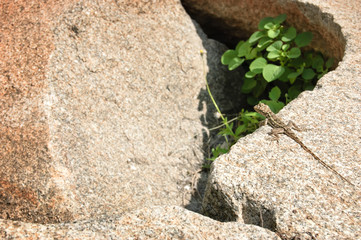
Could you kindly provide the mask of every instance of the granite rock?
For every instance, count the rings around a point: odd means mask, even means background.
[[[238,17],[239,37],[253,31],[260,17],[286,12],[298,28],[317,32],[313,46],[340,61],[337,69],[322,78],[313,92],[305,92],[278,115],[286,120],[293,119],[300,125],[307,125],[308,131],[300,133],[302,140],[323,159],[356,184],[356,190],[344,183],[317,162],[290,139],[282,137],[278,144],[267,139],[266,134],[270,129],[266,127],[239,141],[229,154],[218,159],[213,166],[203,204],[204,213],[219,221],[238,221],[223,223],[184,209],[179,206],[189,204],[193,174],[198,171],[205,157],[204,149],[210,134],[206,128],[215,123],[214,111],[206,94],[204,78],[205,73],[223,109],[227,111],[238,105],[238,99],[227,105],[238,93],[224,93],[231,78],[238,78],[242,72],[227,73],[217,60],[226,48],[215,41],[208,39],[184,11],[178,0],[135,1],[127,0],[112,1],[68,0],[41,2],[40,1],[1,1],[0,30],[1,36],[0,51],[4,57],[0,59],[0,142],[0,238],[5,239],[170,239],[306,239],[360,239],[360,137],[360,80],[359,1],[288,1],[284,0],[246,1],[189,2],[195,8],[202,9],[204,15],[219,15],[218,19],[223,25],[222,18],[231,23]],[[204,60],[199,52],[202,48],[208,52]],[[244,5],[230,9],[235,3]]]
[[[221,223],[193,212],[191,212],[181,207],[169,206],[157,206],[155,207],[149,207],[126,213],[121,216],[117,216],[109,217],[97,220],[84,220],[72,223],[49,224],[45,225],[30,223],[0,220],[0,236],[3,240],[11,236],[11,239],[88,239],[200,239],[215,239],[254,240],[258,239],[271,240],[281,240],[276,234],[266,229],[257,226],[238,223]]]
[[[208,107],[199,108],[205,100],[200,97],[205,90],[204,74],[208,71],[207,64],[200,54],[204,42],[208,41],[205,35],[199,36],[196,27],[178,1],[75,1],[55,1],[46,3],[22,1],[2,1],[1,50],[4,56],[1,60],[0,130],[1,134],[0,169],[0,216],[4,219],[43,223],[52,223],[109,216],[145,206],[158,205],[189,205],[191,199],[193,174],[199,170],[204,160],[203,150],[207,135],[202,118]],[[208,52],[223,47],[218,43],[209,43]],[[220,50],[207,60],[216,60],[219,67]],[[210,82],[219,81],[211,77]]]
[[[361,84],[361,43],[359,38],[360,26],[360,1],[290,1],[274,0],[267,9],[257,13],[253,6],[261,6],[266,1],[219,1],[215,4],[210,1],[187,1],[183,4],[189,4],[194,9],[202,9],[205,16],[221,19],[230,24],[234,23],[235,27],[245,26],[245,30],[253,31],[260,18],[270,15],[274,16],[284,12],[289,16],[289,23],[299,28],[316,32],[313,47],[339,60],[337,68],[320,79],[314,91],[304,92],[277,115],[286,122],[291,120],[306,130],[296,134],[320,158],[357,186],[351,186],[323,166],[295,142],[286,136],[282,136],[279,141],[273,141],[268,134],[272,128],[267,126],[240,140],[233,146],[229,154],[222,156],[215,161],[209,178],[203,203],[203,213],[221,221],[235,221],[262,226],[276,232],[284,239],[361,239],[361,154],[359,146],[361,145],[361,130],[360,126],[361,112]]]

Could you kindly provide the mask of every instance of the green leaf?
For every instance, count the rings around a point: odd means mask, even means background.
[[[251,122],[255,122],[254,119],[254,118],[259,116],[257,112],[247,112],[242,115],[245,116],[249,119],[250,119]]]
[[[329,58],[326,62],[326,68],[328,69],[332,67],[334,62],[334,59],[333,58]]]
[[[258,103],[258,99],[251,95],[247,96],[247,103],[252,106],[256,105]]]
[[[281,14],[279,15],[273,19],[273,22],[276,24],[280,24],[286,20],[287,16],[286,14]]]
[[[245,42],[243,42],[239,47],[237,53],[238,53],[238,57],[243,57],[250,53],[252,49],[251,46],[251,44],[247,41]]]
[[[245,59],[244,58],[240,58],[236,57],[237,58],[233,58],[228,65],[228,69],[231,71],[235,69],[243,63]]]
[[[262,73],[263,68],[267,65],[267,60],[261,57],[260,57],[256,59],[250,64],[250,67],[249,67],[252,72],[257,73]]]
[[[246,78],[252,78],[256,76],[258,74],[251,71],[248,71],[245,75]]]
[[[303,85],[303,89],[305,90],[309,90],[312,91],[313,90],[315,86],[312,82],[313,81],[307,81],[309,82],[305,82]]]
[[[297,78],[300,74],[296,73],[298,72],[295,72],[291,73],[288,75],[289,81],[291,84],[295,84],[293,83],[295,82]]]
[[[239,41],[235,49],[236,52],[239,53],[239,50],[240,46],[246,41],[241,41],[243,40]],[[239,57],[240,57],[240,56],[239,55]]]
[[[326,73],[327,72],[323,72],[317,75],[317,79],[319,79],[323,77]]]
[[[275,50],[276,51],[269,52],[267,56],[268,59],[275,59],[279,57],[280,57],[280,55],[281,51]]]
[[[280,99],[281,94],[281,90],[276,86],[277,87],[273,87],[269,93],[269,98],[274,101],[278,101],[279,97]]]
[[[285,70],[281,77],[279,79],[280,81],[285,82],[289,82],[288,75],[293,72],[289,67],[285,67]]]
[[[268,37],[263,37],[263,39],[262,37],[257,45],[257,49],[260,51],[264,50],[267,47],[274,41]]]
[[[257,57],[258,51],[256,48],[253,48],[250,52],[246,54],[246,59],[249,60],[253,59]]]
[[[301,67],[306,65],[305,60],[301,57],[297,57],[299,58],[295,58],[291,59],[291,60],[288,65],[290,67],[292,67],[298,69]]]
[[[263,69],[262,74],[264,78],[267,82],[269,82],[273,81],[277,79],[282,75],[285,70],[285,68],[281,66],[279,66],[272,64],[267,64]]]
[[[233,50],[228,50],[222,55],[221,60],[222,64],[224,65],[228,65],[231,61],[233,59],[237,57],[237,52]]]
[[[243,125],[238,126],[235,132],[235,135],[238,136],[242,133],[245,132],[246,128],[247,130],[247,126],[245,124],[241,124]]]
[[[293,84],[298,76],[302,74],[304,69],[304,66],[300,66],[302,67],[296,70],[297,71],[291,72],[288,76],[288,78],[291,84]]]
[[[305,68],[302,74],[302,78],[306,80],[310,80],[314,78],[316,74],[311,68],[307,68],[306,70]]]
[[[289,49],[290,45],[291,44],[286,44],[282,45],[281,49],[284,51],[287,51]]]
[[[300,74],[297,72],[291,72],[293,73],[289,73],[287,77],[289,77],[287,78],[291,80],[292,79],[296,79]]]
[[[270,108],[273,111],[271,112],[277,113],[284,107],[284,103],[277,101],[266,101],[266,103]]]
[[[302,67],[296,71],[289,74],[288,77],[289,80],[291,84],[295,84],[294,83],[298,76],[302,74],[304,69],[304,66],[300,66]]]
[[[262,19],[261,20],[258,25],[258,29],[263,30],[265,29],[265,25],[268,23],[272,23],[273,22],[273,18],[271,17],[267,17]]]
[[[286,105],[291,101],[293,100],[289,98],[291,97],[288,96],[288,93],[286,93],[285,96],[285,103]]]
[[[263,78],[262,77],[260,81],[257,81],[257,85],[252,91],[253,96],[257,98],[263,94],[263,93],[266,88],[268,84],[268,82]]]
[[[288,97],[292,100],[296,98],[297,98],[297,97],[302,91],[302,90],[301,86],[297,85],[295,85],[291,86],[288,90]]]
[[[253,88],[257,85],[257,81],[253,78],[245,78],[242,86],[241,91],[243,93],[247,93],[251,92]]]
[[[280,33],[280,29],[271,29],[267,31],[268,38],[269,37],[273,39],[277,37]]]
[[[318,72],[323,72],[323,68],[324,62],[323,58],[319,55],[316,55],[316,57],[312,59],[312,68],[316,70]]]
[[[283,35],[281,39],[282,41],[287,42],[291,41],[296,37],[297,33],[296,29],[293,27],[289,27],[291,28],[288,28],[286,32]]]
[[[269,46],[268,46],[266,50],[270,52],[273,51],[280,50],[282,46],[283,42],[282,44],[282,41],[277,41],[273,43]]]
[[[217,147],[216,148],[212,148],[212,156],[211,158],[207,158],[207,160],[213,161],[221,155],[227,153],[228,151],[228,149],[224,149],[219,146],[221,145],[217,145]],[[208,168],[208,166],[204,166],[207,168]]]
[[[269,22],[265,24],[264,27],[265,29],[269,30],[274,28],[275,26],[273,22]]]
[[[291,58],[298,58],[301,54],[301,50],[299,48],[295,47],[291,49],[287,54],[288,57]]]
[[[265,33],[264,31],[257,31],[255,32],[250,36],[249,40],[248,40],[250,44],[252,44],[256,42],[258,40],[267,35]]]
[[[313,35],[311,32],[304,32],[299,34],[298,34],[296,38],[295,37],[295,42],[298,47],[302,47],[306,46],[312,41]]]
[[[234,136],[233,129],[232,131],[233,127],[233,122],[229,124],[228,125],[228,121],[226,117],[223,122],[226,126],[226,127],[219,131],[218,135],[225,136]]]

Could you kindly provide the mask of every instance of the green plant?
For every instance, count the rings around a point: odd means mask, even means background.
[[[237,140],[243,136],[248,134],[256,130],[258,125],[259,120],[264,117],[255,112],[249,112],[242,109],[242,110],[238,117],[233,119],[229,121],[222,113],[219,108],[210,90],[207,78],[205,72],[205,66],[203,66],[203,73],[205,77],[206,87],[213,104],[220,115],[223,123],[222,125],[210,130],[214,130],[220,128],[221,128],[218,134],[224,136],[226,142],[227,148],[222,148],[219,144],[216,148],[212,148],[212,157],[207,159],[212,162],[219,156],[223,154],[228,152],[230,148]],[[235,129],[233,121],[238,120],[236,128]],[[206,164],[202,167],[206,168],[210,168],[210,164]],[[203,58],[204,53],[202,49],[200,52]],[[204,65],[204,59],[202,59],[203,63]]]
[[[284,23],[286,19],[286,14],[282,14],[276,17],[267,17],[261,20],[258,26],[259,30],[252,34],[247,41],[240,41],[234,49],[227,50],[222,56],[221,60],[222,64],[227,65],[229,70],[233,70],[242,65],[247,69],[243,81],[241,92],[247,96],[247,101],[248,105],[253,106],[260,102],[267,104],[275,114],[305,90],[312,90],[315,86],[317,80],[327,73],[333,65],[333,59],[331,58],[326,61],[321,53],[309,50],[304,52],[300,49],[311,43],[313,36],[312,32],[306,32],[298,33],[294,27],[286,27]],[[223,124],[215,129],[221,128],[218,134],[225,137],[227,148],[219,146],[212,149],[212,157],[207,160],[213,161],[222,154],[227,153],[232,145],[241,137],[254,131],[258,126],[259,121],[264,118],[257,113],[242,110],[237,117],[229,121],[221,112],[216,103],[211,93],[207,82],[207,89],[216,108],[222,119]]]
[[[242,109],[242,110],[237,117],[229,121],[224,116],[223,124],[220,126],[210,130],[221,129],[218,133],[218,135],[222,135],[226,141],[226,148],[219,145],[212,149],[212,157],[206,159],[211,162],[221,155],[228,152],[230,148],[236,141],[242,137],[255,131],[258,127],[260,119],[261,120],[265,118],[259,114],[255,112],[250,112],[246,110]],[[209,168],[211,164],[207,164],[203,167]],[[234,122],[236,123],[234,126]]]
[[[281,92],[280,100],[287,103],[298,96],[303,90],[312,90],[318,79],[322,77],[333,65],[333,58],[325,62],[321,53],[310,51],[302,53],[301,48],[307,46],[312,40],[313,36],[311,32],[303,32],[298,34],[294,27],[285,27],[283,24],[286,19],[286,14],[282,14],[274,18],[268,17],[261,20],[258,26],[259,30],[252,34],[247,41],[240,41],[234,50],[227,50],[223,55],[221,59],[222,64],[227,65],[229,70],[233,70],[243,64],[248,68],[243,80],[242,93],[247,94],[247,100],[248,104],[253,105],[257,104],[273,87],[277,86]]]

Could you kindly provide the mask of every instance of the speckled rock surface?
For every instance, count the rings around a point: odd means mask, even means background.
[[[221,156],[214,163],[207,187],[202,211],[209,216],[222,221],[236,221],[263,226],[277,233],[285,239],[341,239],[361,239],[361,129],[360,125],[361,113],[361,64],[360,17],[361,1],[275,1],[267,9],[267,14],[276,15],[284,11],[292,17],[296,12],[304,17],[290,21],[296,25],[304,23],[305,28],[313,31],[317,25],[319,34],[323,39],[316,39],[313,44],[330,55],[340,59],[337,68],[320,79],[314,91],[303,93],[277,115],[285,121],[292,120],[307,131],[296,132],[304,143],[323,160],[357,186],[352,187],[320,164],[291,139],[283,135],[277,143],[267,134],[272,129],[268,126],[260,129],[253,134],[242,139],[234,146],[229,154]],[[251,19],[256,10],[247,11],[234,6],[231,10],[228,5],[247,4],[258,6],[265,1],[218,1],[214,4],[209,1],[187,1],[204,9],[208,9],[220,17],[225,16],[226,20],[231,22],[237,17],[239,25]],[[221,12],[224,8],[230,11],[243,11],[242,15]],[[256,25],[258,19],[246,26],[252,30]],[[256,16],[266,16],[263,11]]]
[[[200,49],[207,49],[207,76],[211,85],[221,91],[219,83],[228,79],[223,76],[224,70],[215,63],[224,47],[204,36],[183,10],[179,1],[72,1],[1,1],[0,6],[0,51],[4,57],[0,58],[0,219],[0,239],[7,239],[153,239],[279,239],[273,231],[285,239],[356,239],[360,238],[360,190],[347,185],[319,164],[290,139],[282,137],[279,143],[269,141],[266,134],[270,129],[266,127],[241,140],[233,147],[232,152],[215,161],[203,206],[204,212],[215,219],[239,221],[235,223],[221,223],[179,207],[189,201],[192,176],[204,159],[203,149],[208,126],[213,117],[204,93],[203,62],[199,54]],[[348,178],[360,188],[360,134],[360,76],[359,1],[273,1],[255,1],[240,10],[240,14],[232,14],[227,6],[235,1],[218,1],[211,6],[223,6],[217,13],[246,19],[239,34],[247,34],[254,29],[259,17],[286,10],[295,20],[291,24],[317,32],[313,46],[340,60],[338,68],[322,78],[314,91],[303,94],[278,115],[286,120],[291,119],[309,130],[298,134],[303,141],[324,160]],[[228,94],[220,103],[227,109]],[[207,1],[199,1],[207,11]],[[40,223],[71,222],[75,223],[44,224]]]
[[[132,12],[130,7],[122,8],[126,4],[104,1],[80,1],[54,20],[52,28],[54,35],[54,49],[49,60],[47,75],[49,87],[45,97],[45,111],[48,117],[51,141],[50,147],[53,154],[53,161],[60,165],[55,168],[63,175],[66,192],[71,197],[74,204],[71,208],[73,212],[81,214],[83,219],[95,216],[116,214],[143,206],[168,204],[175,205],[182,205],[193,174],[202,163],[203,127],[200,120],[202,112],[198,110],[199,101],[197,97],[204,83],[200,77],[202,72],[202,60],[198,53],[203,44],[195,31],[193,23],[176,2],[159,2],[150,6],[140,3]]]
[[[145,206],[158,205],[190,205],[193,173],[200,169],[205,157],[203,151],[206,134],[205,126],[208,119],[202,117],[207,111],[205,92],[204,69],[200,50],[204,49],[209,52],[206,61],[212,66],[214,78],[208,74],[211,85],[227,80],[226,76],[217,71],[220,65],[219,59],[225,47],[216,42],[208,40],[187,15],[178,1],[157,1],[150,3],[139,1],[57,1],[45,3],[26,1],[21,2],[1,1],[1,51],[5,57],[1,59],[0,129],[1,133],[0,170],[0,217],[6,219],[47,223],[93,218],[120,213]]]
[[[281,240],[276,234],[266,229],[257,226],[238,223],[220,223],[211,219],[179,207],[166,206],[162,207],[150,207],[132,212],[127,213],[119,217],[110,217],[96,221],[92,220],[86,220],[73,223],[52,224],[46,225],[8,221],[0,220],[0,236],[3,240],[11,236],[11,239],[111,239],[212,239],[259,240],[257,239],[272,240]]]

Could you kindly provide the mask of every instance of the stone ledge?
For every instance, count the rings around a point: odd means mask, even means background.
[[[232,239],[236,240],[265,239],[281,240],[276,234],[266,229],[257,226],[238,223],[222,223],[203,216],[180,207],[172,206],[159,206],[155,207],[150,207],[126,213],[118,217],[108,217],[98,220],[85,220],[73,223],[50,224],[46,225],[0,220],[0,237],[3,239],[12,239],[16,238],[27,239],[85,239],[200,239]]]
[[[268,133],[271,127],[264,127],[237,142],[232,148],[229,154],[221,156],[214,162],[203,202],[203,213],[221,221],[235,221],[264,226],[288,240],[302,235],[301,239],[358,239],[361,235],[361,166],[360,138],[361,100],[360,88],[361,74],[361,42],[359,38],[360,4],[353,1],[292,1],[293,6],[299,9],[292,9],[290,13],[301,12],[306,19],[306,25],[311,26],[315,24],[324,29],[318,32],[328,32],[327,26],[340,26],[329,29],[342,45],[343,39],[345,52],[337,68],[320,79],[314,91],[303,93],[277,115],[286,122],[291,119],[298,125],[306,127],[306,131],[297,133],[304,143],[321,158],[358,187],[354,188],[325,168],[291,139],[283,135],[279,142],[271,141]],[[214,14],[223,12],[206,1],[196,1],[195,5],[206,9]],[[340,56],[342,47],[335,51],[334,45],[328,39],[322,48],[327,53]],[[242,16],[227,14],[227,22],[248,20],[246,12]],[[227,3],[234,6],[231,11],[237,11],[237,2],[221,1],[216,5],[228,9]],[[284,1],[271,1],[285,9],[291,8]],[[315,46],[321,46],[323,39],[319,39]],[[270,5],[270,11],[274,12],[277,7]],[[261,1],[252,1],[256,6]],[[241,4],[251,3],[243,0]],[[320,17],[320,11],[326,18]],[[228,16],[237,16],[235,20]]]
[[[40,239],[63,238],[73,239],[130,238],[137,236],[144,239],[150,238],[235,239],[280,239],[273,231],[287,239],[297,237],[303,239],[314,237],[318,239],[329,239],[360,238],[360,206],[359,193],[343,182],[321,166],[290,139],[282,137],[279,144],[264,139],[270,128],[263,128],[239,141],[233,148],[230,154],[223,156],[215,162],[209,182],[206,197],[203,204],[205,213],[221,221],[239,221],[235,223],[221,223],[178,207],[148,207],[130,212],[125,212],[118,217],[106,216],[97,220],[82,220],[76,223],[42,224],[29,223],[6,220],[0,220],[0,237],[4,239]],[[321,79],[315,91],[304,93],[278,115],[286,120],[292,119],[301,125],[306,124],[310,131],[299,133],[303,141],[323,159],[360,187],[360,138],[360,125],[356,120],[360,119],[360,42],[357,35],[360,31],[359,22],[359,3],[354,1],[292,1],[278,0],[282,5],[303,6],[300,10],[312,24],[312,19],[333,24],[332,35],[323,47],[327,50],[333,37],[339,40],[336,47],[331,48],[330,54],[340,58],[339,66]],[[65,190],[74,187],[66,169],[55,167],[46,160],[50,159],[48,145],[49,129],[45,123],[46,117],[37,106],[42,99],[41,94],[45,77],[43,70],[47,63],[49,53],[55,49],[42,34],[39,38],[27,38],[31,49],[41,51],[19,57],[19,62],[7,62],[12,68],[9,75],[1,75],[2,79],[12,80],[13,86],[7,86],[2,104],[9,109],[8,99],[20,102],[20,109],[10,108],[19,115],[12,115],[13,119],[7,123],[19,127],[19,131],[10,132],[2,131],[17,141],[15,151],[2,152],[2,165],[9,159],[27,160],[36,164],[30,167],[17,169],[19,174],[12,181],[36,189],[50,187],[46,177],[52,178],[56,186],[64,186],[60,190],[61,194],[51,196],[49,203],[55,204],[64,201],[64,197],[72,198],[69,204],[78,204],[79,197],[64,194]],[[0,180],[1,186],[9,193],[13,194],[2,203],[24,199],[31,204],[37,205],[37,197],[42,197],[43,191],[25,191],[21,188],[14,188],[8,181]],[[157,5],[145,4],[140,1],[129,1],[128,4],[133,6],[129,15],[144,14],[149,7],[161,14]],[[189,61],[198,57],[198,51],[191,52],[186,59],[180,59],[181,64],[189,64],[189,71],[194,71],[194,80],[201,71],[198,60],[192,65]],[[22,26],[29,27],[38,26],[29,20],[28,12],[38,6],[26,5],[18,11],[24,11],[20,20],[30,24]],[[57,216],[58,209],[52,205],[43,205],[46,209],[38,214]],[[267,15],[276,9],[274,6],[263,6],[259,0],[260,14],[267,11]],[[21,175],[33,169],[41,181],[35,184],[29,174]],[[55,221],[68,221],[74,219],[74,215],[66,213]],[[70,37],[76,39],[78,30],[70,25]],[[110,67],[95,63],[100,69],[89,67],[90,72],[106,69]],[[14,177],[11,172],[3,169],[2,177]],[[114,15],[103,19],[110,22],[115,22],[118,18]],[[26,57],[34,57],[34,64],[27,66]],[[26,89],[20,89],[23,83],[19,80],[27,80]],[[38,45],[47,47],[37,49],[33,44],[40,39]],[[23,120],[29,132],[23,132]],[[52,14],[57,11],[57,7],[50,7]],[[48,171],[36,172],[37,167]],[[37,156],[29,160],[27,154]],[[9,150],[9,146],[3,144],[3,149]],[[338,29],[337,24],[341,27],[342,32],[337,33]],[[22,66],[26,66],[24,71],[17,70]],[[153,4],[167,5],[161,1]],[[29,103],[36,104],[34,108],[29,107]],[[175,87],[179,79],[173,79]],[[14,153],[23,153],[14,158]],[[88,208],[96,213],[97,208]],[[10,5],[9,10],[18,9]],[[35,19],[41,19],[45,15],[40,15]],[[31,221],[42,221],[32,217]],[[319,16],[320,11],[328,14]],[[184,72],[180,66],[175,69]],[[320,10],[315,11],[315,4]],[[54,211],[46,212],[51,207]],[[335,24],[331,21],[333,15]],[[34,146],[34,139],[38,140]],[[26,166],[26,162],[20,162]]]

